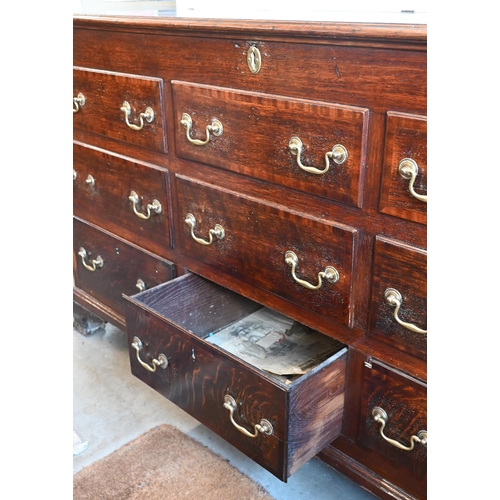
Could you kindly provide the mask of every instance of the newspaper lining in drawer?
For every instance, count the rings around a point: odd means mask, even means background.
[[[127,335],[130,346],[131,373],[212,430],[283,481],[340,435],[342,428],[347,357],[347,347],[340,344],[340,349],[304,374],[284,380],[261,369],[207,340],[210,335],[234,325],[263,309],[261,305],[199,276],[188,273],[131,297],[125,295]],[[268,435],[254,427],[264,419],[273,427]]]
[[[258,368],[278,377],[282,381],[288,381],[307,372],[344,347],[341,343],[274,311],[267,308],[262,308],[228,326],[208,335],[205,340],[226,350]]]

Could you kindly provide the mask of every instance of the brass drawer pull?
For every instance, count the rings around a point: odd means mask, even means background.
[[[141,214],[143,213],[138,212],[136,207],[139,202],[139,198],[136,192],[132,190],[129,196],[129,199],[132,203],[133,210],[136,215],[140,218],[146,220],[150,218],[151,214],[151,210],[157,214],[159,214],[162,212],[162,208],[161,204],[158,200],[154,199],[152,203],[147,205],[147,215]]]
[[[427,196],[416,193],[413,187],[418,173],[418,165],[413,159],[405,158],[400,161],[398,168],[400,175],[405,179],[410,181],[409,186],[409,190],[412,195],[418,200],[427,203]]]
[[[104,264],[104,262],[101,256],[97,256],[97,258],[92,260],[90,265],[85,262],[87,255],[86,251],[82,246],[79,250],[78,255],[80,255],[82,259],[83,264],[86,269],[93,272],[94,271],[98,268],[102,268]]]
[[[145,282],[141,279],[138,279],[136,283],[136,286],[141,292],[145,290],[146,288]]]
[[[86,182],[89,186],[94,187],[95,183],[95,180],[92,175],[89,174],[85,182]]]
[[[230,412],[230,419],[231,423],[235,426],[238,431],[251,438],[256,438],[260,432],[267,435],[273,435],[273,428],[270,422],[266,419],[262,419],[259,424],[254,424],[254,433],[251,433],[243,427],[239,425],[234,421],[233,414],[237,407],[236,402],[233,397],[229,395],[224,395],[224,408]]]
[[[145,111],[139,114],[140,126],[136,125],[129,122],[129,118],[131,113],[131,109],[130,104],[126,101],[124,101],[120,110],[124,113],[125,117],[125,121],[129,128],[133,130],[138,131],[142,129],[144,125],[144,118],[150,124],[154,119],[154,111],[151,107],[147,107]]]
[[[81,106],[82,108],[85,104],[85,99],[84,95],[81,92],[76,95],[78,96],[73,98],[73,113],[77,113],[79,110]]]
[[[422,334],[427,334],[427,330],[421,329],[414,325],[410,323],[405,322],[399,319],[398,315],[402,302],[402,295],[398,290],[391,288],[386,289],[384,294],[386,302],[393,307],[395,307],[394,313],[394,317],[399,324],[405,328],[414,332]]]
[[[196,237],[194,234],[194,229],[196,225],[196,220],[193,214],[187,213],[185,220],[186,224],[190,227],[190,233],[192,238],[198,243],[204,245],[211,245],[213,242],[213,234],[220,240],[225,237],[225,233],[224,229],[220,224],[216,224],[214,228],[209,230],[209,239],[208,241],[201,238]]]
[[[299,137],[291,137],[288,147],[291,153],[297,156],[297,163],[300,168],[308,173],[317,174],[324,174],[329,170],[330,164],[330,157],[338,165],[344,164],[348,157],[348,153],[345,147],[339,144],[334,145],[331,151],[328,151],[325,155],[326,166],[323,170],[313,167],[303,165],[301,161],[301,155],[303,148],[303,144]]]
[[[135,336],[133,339],[131,346],[136,350],[137,359],[142,366],[146,369],[151,372],[155,372],[158,366],[164,369],[168,366],[168,360],[164,354],[160,354],[157,359],[153,359],[152,362],[153,366],[152,367],[140,359],[140,354],[139,354],[143,347],[141,340]]]
[[[327,266],[324,271],[318,273],[318,285],[313,285],[297,277],[295,272],[299,262],[296,254],[292,251],[287,251],[285,254],[285,262],[292,267],[292,275],[295,281],[302,286],[311,290],[315,290],[319,289],[322,285],[322,278],[326,279],[329,283],[336,283],[339,279],[339,273],[335,268],[331,266]]]
[[[180,122],[186,130],[186,137],[192,144],[201,146],[205,145],[210,141],[210,132],[215,136],[221,136],[223,132],[223,126],[221,122],[217,119],[213,119],[211,124],[206,126],[206,138],[204,141],[196,139],[192,139],[190,136],[192,125],[192,119],[190,115],[186,113],[183,113]]]
[[[410,451],[413,450],[415,443],[419,443],[423,445],[423,446],[427,446],[427,430],[422,430],[417,433],[417,435],[412,435],[410,438],[411,446],[406,446],[392,439],[387,437],[383,432],[387,422],[388,418],[387,414],[382,408],[378,407],[374,407],[372,411],[372,415],[374,419],[380,426],[379,432],[383,439],[392,445],[402,450]]]

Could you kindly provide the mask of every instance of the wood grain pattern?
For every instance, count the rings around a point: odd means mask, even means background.
[[[202,339],[214,332],[262,308],[261,305],[223,287],[215,285],[212,282],[189,273],[178,278],[175,283],[164,283],[145,292],[134,298],[138,305],[156,314],[163,319],[181,327],[185,330]]]
[[[425,224],[427,223],[427,203],[419,200],[412,195],[409,190],[409,181],[400,175],[398,169],[400,161],[406,158],[412,158],[418,165],[418,173],[413,188],[418,195],[427,195],[427,120],[426,116],[411,115],[393,112],[388,112],[385,143],[383,176],[381,192],[380,207],[381,212]]]
[[[105,322],[108,322],[122,330],[124,330],[126,325],[124,316],[115,310],[110,308],[100,300],[91,294],[86,292],[75,285],[73,288],[73,301],[78,305],[83,305],[90,311]]]
[[[330,199],[360,207],[364,172],[368,113],[367,109],[333,105],[326,103],[238,91],[210,86],[173,81],[172,88],[175,109],[176,139],[176,154],[182,157],[244,174]],[[302,165],[311,166],[321,171],[326,167],[325,154],[338,144],[344,146],[348,153],[347,161],[340,166],[330,159],[329,170],[323,174],[307,173],[297,165],[297,158],[288,148],[291,137],[299,137],[303,144],[301,159]],[[186,137],[186,130],[180,123],[183,113],[188,113],[194,121],[191,137],[205,140],[205,128],[215,116],[223,125],[223,134],[218,137],[212,134],[211,139],[205,146],[192,145]]]
[[[75,217],[73,221],[73,248],[75,259],[74,277],[76,286],[91,295],[124,317],[124,309],[122,293],[132,294],[138,291],[136,285],[138,279],[142,279],[148,289],[162,283],[168,281],[174,277],[174,267],[172,263],[144,251],[114,236],[80,220]],[[77,254],[82,246],[88,254],[87,263],[98,256],[102,257],[104,264],[102,268],[98,268],[93,272],[88,270],[83,266],[81,257]]]
[[[132,32],[140,34],[149,33],[161,34],[168,30],[192,35],[209,34],[216,34],[221,38],[233,36],[237,34],[252,32],[257,36],[263,35],[291,41],[310,39],[319,44],[332,41],[336,43],[362,47],[371,46],[390,46],[402,49],[422,51],[426,51],[427,33],[427,25],[401,24],[328,22],[314,21],[310,22],[294,21],[262,20],[257,21],[217,19],[161,17],[139,17],[131,18],[118,16],[74,15],[74,26],[80,28],[106,30]]]
[[[73,150],[74,161],[72,166],[77,175],[73,182],[73,214],[105,229],[129,241],[136,242],[142,247],[160,256],[166,257],[171,246],[170,201],[168,194],[168,171],[136,160],[129,160],[110,153],[91,148],[79,143],[74,143]],[[140,218],[133,212],[133,204],[129,199],[132,190],[136,192],[139,200],[135,210],[146,216],[148,212],[147,205],[156,200],[161,203],[161,214],[150,210],[150,217],[146,220]],[[94,178],[94,184],[90,185],[86,182],[89,174]]]
[[[73,90],[74,96],[81,92],[85,97],[85,104],[78,112],[73,114],[73,126],[97,134],[108,136],[112,138],[165,152],[166,148],[166,138],[163,122],[163,80],[156,78],[76,67],[73,70]],[[150,123],[145,121],[142,130],[133,130],[126,124],[124,112],[120,110],[125,100],[132,107],[129,122],[137,126],[140,125],[139,114],[145,111],[148,106],[154,110],[154,120]]]
[[[110,32],[103,30],[98,32],[77,29],[74,33],[74,65],[118,72],[127,72],[134,67],[134,73],[156,77],[161,74],[164,81],[178,80],[253,91],[302,98],[310,95],[313,85],[315,100],[369,108],[374,111],[386,111],[394,102],[398,102],[398,110],[426,112],[426,56],[424,52],[406,51],[403,58],[400,51],[392,48],[379,48],[367,47],[362,50],[356,48],[337,45],[334,40],[327,45],[312,43],[288,43],[256,37],[255,32],[247,32],[245,38],[198,37],[191,45],[179,32],[168,33],[168,43],[146,31],[141,37],[141,50],[137,50],[135,39],[130,33],[117,31]],[[251,73],[246,62],[247,50],[252,45],[257,45],[263,56],[263,67],[257,76]],[[154,61],[145,54],[155,54]]]
[[[154,373],[150,373],[138,363],[135,350],[130,348],[131,373],[215,432],[252,459],[280,478],[284,480],[284,456],[283,425],[284,419],[283,396],[278,388],[271,384],[263,384],[254,373],[230,359],[225,359],[217,351],[210,349],[193,337],[188,337],[186,332],[179,333],[176,327],[140,310],[127,307],[126,316],[128,341],[130,345],[134,336],[138,336],[144,345],[143,361],[151,363],[151,359],[157,358],[161,352],[169,359],[169,365],[165,370],[159,369]],[[244,401],[238,416],[239,424],[252,431],[252,424],[260,422],[260,418],[267,418],[275,429],[275,436],[260,435],[254,439],[246,437],[231,424],[228,411],[223,407],[224,396],[228,391],[237,402]]]
[[[401,321],[412,324],[423,330],[427,330],[427,252],[403,245],[399,242],[377,238],[375,244],[375,250],[373,268],[373,279],[370,316],[370,324],[368,334],[374,338],[408,352],[422,359],[427,359],[427,334],[416,333],[400,325],[394,317],[395,308],[388,304],[384,297],[385,289],[390,288],[396,289],[401,295],[403,299],[398,315]]]
[[[417,435],[420,430],[427,430],[427,404],[426,399],[427,387],[423,383],[372,359],[371,368],[364,367],[363,397],[362,410],[360,416],[360,428],[359,439],[361,443],[397,465],[401,469],[400,477],[392,478],[395,484],[404,485],[405,476],[404,469],[408,470],[413,478],[417,479],[418,490],[415,494],[425,496],[426,492],[427,466],[427,447],[417,443],[412,451],[408,451],[399,449],[382,438],[380,434],[380,425],[372,418],[372,411],[375,406],[381,407],[389,415],[383,434],[405,446],[409,446],[411,435]],[[383,470],[383,460],[379,466],[379,470]]]
[[[131,349],[131,362],[134,373],[283,480],[330,441],[321,458],[383,499],[425,499],[425,456],[394,451],[381,437],[369,414],[375,400],[387,406],[390,417],[387,433],[405,443],[425,419],[426,344],[418,334],[403,333],[391,324],[393,309],[384,308],[380,300],[387,279],[403,293],[402,319],[426,328],[426,204],[413,199],[405,182],[396,171],[401,156],[412,157],[420,164],[415,191],[427,193],[426,137],[427,35],[426,26],[334,23],[318,23],[78,16],[74,20],[74,66],[92,74],[89,82],[110,82],[102,101],[108,108],[124,82],[139,93],[152,89],[161,110],[155,137],[123,136],[124,120],[81,123],[83,112],[74,114],[75,166],[89,168],[94,161],[115,183],[103,199],[100,219],[94,212],[98,210],[77,193],[74,208],[81,219],[94,222],[114,234],[104,233],[136,250],[147,248],[176,264],[178,273],[186,276],[183,287],[164,285],[127,301],[131,326],[145,336],[147,360],[168,348],[180,359],[157,380],[140,366]],[[284,388],[250,366],[222,353],[202,338],[209,329],[245,313],[247,298],[273,309],[348,345],[347,354],[291,387]],[[152,189],[161,185],[170,207],[170,242],[166,244],[162,231],[149,232],[146,224],[135,234],[126,212],[110,211],[119,187],[130,179]],[[338,185],[300,173],[299,181],[288,169],[299,170],[287,147],[289,127],[304,142],[303,164],[322,164],[331,135],[349,144],[349,162],[331,172],[343,172]],[[76,300],[120,322],[120,304],[109,299],[116,289],[88,281],[75,257]],[[276,426],[275,440],[260,437],[252,443],[232,426],[221,402],[228,388],[236,400],[245,402],[234,418],[249,430],[258,419],[270,414]],[[298,277],[314,283],[318,272],[332,262],[342,275],[338,284],[322,287],[319,295],[295,283],[282,255],[289,247],[299,256]],[[193,113],[193,135],[200,138],[208,121],[215,117],[224,122],[224,133],[202,150],[188,144],[178,120],[183,111]],[[227,237],[207,247],[194,242],[184,221],[188,209],[197,217],[196,235],[206,237],[210,228],[223,221]],[[225,287],[217,307],[224,313],[207,321],[214,296],[201,285],[194,285],[186,269]],[[250,46],[257,46],[263,55],[260,73],[251,74],[246,59]],[[135,264],[134,257],[107,281],[120,283]],[[376,359],[369,371],[363,362]],[[244,296],[234,300],[233,291]],[[141,103],[151,98],[141,94]]]
[[[312,457],[312,449],[317,453],[323,449],[331,440],[332,433],[336,437],[341,434],[344,411],[347,355],[346,351],[343,351],[335,362],[334,367],[330,366],[316,369],[313,377],[303,377],[299,385],[291,388],[289,398],[288,445],[289,467],[289,475],[293,474]]]
[[[268,290],[293,302],[334,318],[341,324],[350,325],[351,318],[350,303],[352,266],[352,257],[357,232],[350,228],[308,218],[267,205],[236,193],[232,193],[217,187],[202,184],[195,180],[176,176],[177,194],[176,221],[180,229],[179,244],[183,252],[219,270],[221,274],[230,274],[233,279]],[[317,275],[328,266],[333,266],[340,275],[338,283],[330,283],[325,280],[319,290],[310,290],[294,281],[291,268],[285,261],[285,253],[290,250],[297,255],[299,263],[296,273],[299,278],[314,285],[319,283]],[[207,239],[209,230],[220,224],[225,229],[225,237],[209,246],[200,245],[192,238],[189,226],[183,221],[189,212],[196,218],[195,236]]]
[[[384,364],[370,356],[351,348],[349,352],[349,363],[347,376],[349,381],[346,391],[345,415],[351,415],[349,422],[345,417],[343,434],[321,452],[320,457],[332,466],[355,481],[368,489],[384,500],[398,499],[407,500],[427,498],[426,485],[425,457],[426,449],[417,449],[418,445],[411,451],[399,450],[384,440],[380,435],[380,424],[376,424],[371,415],[372,408],[377,405],[383,407],[390,416],[384,433],[404,445],[408,445],[411,434],[426,428],[426,384],[402,371]]]
[[[382,475],[378,474],[363,463],[358,461],[352,457],[356,456],[355,450],[358,451],[353,443],[340,436],[335,442],[335,448],[333,445],[324,449],[318,456],[332,467],[364,488],[369,491],[376,492],[377,497],[383,500],[393,500],[396,498],[400,500],[414,500],[421,497],[417,497],[409,493],[405,488],[399,486],[387,479],[388,474]],[[398,477],[397,471],[390,476],[391,477]],[[342,452],[337,446],[342,442]],[[366,451],[363,456],[366,457]]]
[[[144,345],[141,359],[149,364],[162,353],[169,359],[169,366],[151,373],[138,363],[136,350],[130,349],[132,373],[197,419],[275,475],[284,481],[301,465],[312,457],[341,432],[345,378],[345,349],[288,386],[221,349],[208,343],[204,338],[224,322],[234,321],[235,316],[248,314],[261,306],[196,275],[188,274],[175,280],[133,297],[127,299],[126,314],[127,332],[129,345],[137,334]],[[233,426],[223,405],[225,394],[230,394],[239,405],[234,417],[238,424],[253,432],[253,425],[264,418],[270,421],[274,429],[273,435],[267,436],[260,433],[255,439],[246,436]],[[175,297],[184,305],[190,303],[190,314],[181,314],[170,298]]]

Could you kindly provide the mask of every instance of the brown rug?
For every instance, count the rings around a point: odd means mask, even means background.
[[[101,499],[132,500],[166,500],[170,499],[211,500],[231,499],[246,500],[274,500],[271,496],[259,485],[231,465],[225,460],[180,431],[168,425],[162,425],[152,429],[108,456],[78,472],[73,479],[73,500],[96,500]]]

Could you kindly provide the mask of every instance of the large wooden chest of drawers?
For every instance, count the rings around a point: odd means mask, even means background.
[[[315,454],[381,498],[426,499],[426,337],[426,224],[427,188],[426,123],[426,26],[219,20],[79,16],[74,18],[74,298],[82,307],[127,330],[132,373],[284,481]],[[206,340],[211,332],[263,306],[338,343],[338,349],[307,373],[287,384]]]

